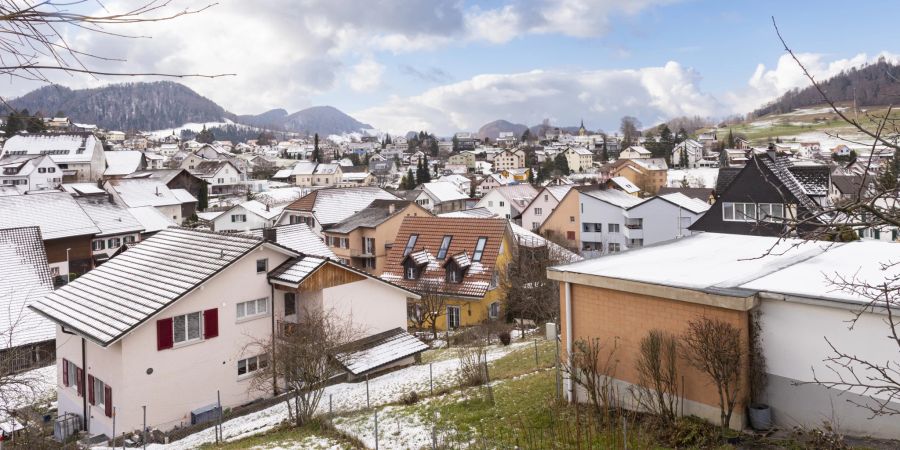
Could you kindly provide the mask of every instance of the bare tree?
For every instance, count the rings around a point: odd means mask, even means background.
[[[264,368],[261,361],[253,379],[254,386],[259,389],[267,389],[275,379],[294,394],[285,397],[289,414],[296,425],[301,426],[307,423],[314,417],[328,381],[341,372],[337,358],[346,365],[352,357],[346,346],[359,336],[353,325],[331,310],[303,308],[301,323],[296,326],[282,328],[277,336],[273,336],[269,341],[251,343],[250,348],[262,349],[271,359],[267,361]]]
[[[564,369],[573,383],[586,391],[590,402],[597,412],[600,413],[619,406],[619,401],[614,384],[615,374],[618,361],[616,357],[617,347],[614,340],[612,346],[605,344],[598,338],[591,339],[578,339],[573,344],[573,353],[571,357],[571,363],[567,363]]]
[[[633,387],[632,392],[636,402],[644,409],[653,413],[667,422],[673,422],[676,418],[678,403],[678,375],[676,364],[678,355],[676,338],[662,331],[653,329],[641,340],[639,356],[636,365],[638,376],[638,383]]]
[[[707,375],[715,386],[719,399],[721,427],[727,427],[730,423],[733,410],[741,395],[741,369],[745,354],[741,340],[741,331],[730,323],[706,317],[702,317],[688,322],[688,329],[682,337],[683,354],[690,365]]]
[[[629,146],[637,144],[640,133],[641,123],[637,118],[630,116],[625,116],[621,118],[620,130],[623,136],[621,147],[623,150]]]
[[[418,329],[427,329],[431,330],[433,339],[437,339],[437,324],[441,316],[446,315],[447,303],[447,298],[440,291],[440,283],[436,281],[426,280],[420,280],[417,284],[414,290],[420,294],[421,298],[417,300],[411,299],[408,302],[408,309],[412,320]]]
[[[785,41],[773,17],[773,27],[786,52],[794,60],[814,89],[837,117],[849,126],[857,135],[828,133],[833,137],[858,146],[867,146],[871,152],[867,160],[855,162],[861,181],[855,194],[832,205],[825,206],[804,217],[788,218],[782,237],[800,236],[807,239],[852,240],[863,230],[874,230],[900,227],[900,192],[898,188],[898,174],[900,167],[900,119],[893,112],[893,104],[882,110],[861,111],[841,109],[825,88],[808,70]],[[900,398],[900,365],[895,358],[887,358],[883,361],[868,359],[825,338],[831,352],[824,360],[828,373],[813,373],[813,383],[866,396],[868,401],[856,401],[849,397],[847,401],[871,412],[872,417],[898,415],[900,410],[896,405]],[[861,304],[848,322],[848,329],[853,330],[865,314],[876,314],[882,316],[887,329],[885,334],[890,346],[900,350],[900,272],[900,260],[874,261],[878,266],[878,275],[873,278],[866,278],[858,274],[831,273],[825,276],[833,289],[853,295],[861,300]],[[893,151],[893,161],[876,157],[883,150]],[[890,66],[884,64],[885,77],[897,82],[897,76],[889,72]],[[816,231],[804,235],[797,230],[812,229]]]
[[[512,249],[512,257],[506,271],[502,274],[501,281],[506,289],[506,309],[516,318],[530,319],[536,323],[553,320],[559,317],[559,286],[547,278],[547,268],[564,263],[574,262],[572,253],[560,246],[543,238],[519,235]]]

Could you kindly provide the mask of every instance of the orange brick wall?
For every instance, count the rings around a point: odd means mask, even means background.
[[[571,284],[574,340],[600,338],[605,344],[616,340],[618,364],[616,368],[616,378],[631,383],[637,383],[638,378],[635,365],[639,355],[640,340],[652,329],[659,329],[677,336],[685,331],[690,320],[704,316],[719,319],[730,323],[742,330],[745,355],[749,340],[747,312],[730,310],[667,299],[582,285]],[[688,366],[685,361],[679,360],[678,373],[684,377],[685,398],[718,408],[718,395],[714,386],[706,375]],[[560,293],[562,332],[563,343],[567,342],[565,323],[565,283],[560,283]],[[747,392],[746,370],[744,370],[743,392]],[[740,402],[734,409],[737,414],[744,409]],[[742,366],[747,367],[746,360]]]

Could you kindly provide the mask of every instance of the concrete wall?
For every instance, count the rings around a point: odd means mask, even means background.
[[[550,215],[559,203],[555,197],[544,190],[538,196],[526,209],[522,214],[522,226],[528,230],[537,231],[543,223]],[[535,208],[541,209],[541,214],[537,215],[535,212]]]
[[[634,207],[626,211],[626,217],[633,219],[643,219],[642,230],[623,230],[632,238],[643,238],[643,245],[649,245],[695,234],[686,228],[697,220],[702,214],[697,214],[680,207],[660,198],[655,198]]]
[[[813,381],[813,371],[822,380],[836,380],[836,375],[831,372],[822,360],[834,354],[825,339],[830,340],[841,351],[855,355],[863,359],[880,363],[897,360],[897,348],[887,335],[889,330],[881,314],[867,313],[862,315],[853,330],[848,329],[848,321],[854,317],[852,310],[838,308],[765,299],[761,304],[762,343],[767,364],[769,382],[766,401],[772,408],[773,419],[779,426],[787,428],[795,426],[820,427],[827,420],[842,433],[853,435],[869,435],[882,438],[900,439],[900,428],[895,417],[870,418],[872,413],[851,403],[871,404],[871,400],[857,393],[845,392],[816,385],[796,385],[796,383]],[[900,404],[894,403],[894,408],[900,408]]]
[[[587,195],[580,195],[580,222],[579,227],[581,227],[579,250],[583,250],[586,242],[602,244],[602,254],[608,254],[608,243],[619,243],[621,252],[627,249],[625,233],[625,218],[624,209],[596,199]],[[584,227],[586,223],[602,223],[602,231],[585,231]],[[608,224],[619,224],[619,232],[609,232]],[[595,229],[591,224],[591,230]]]

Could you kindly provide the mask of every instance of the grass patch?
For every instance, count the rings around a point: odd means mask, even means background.
[[[532,372],[539,368],[548,368],[554,366],[556,359],[556,346],[554,341],[542,339],[537,339],[537,351],[538,355],[536,364],[535,357],[535,346],[534,341],[530,342],[524,347],[517,349],[498,359],[489,363],[489,374],[492,380],[515,377],[527,373]]]
[[[291,448],[304,449],[330,448],[336,444],[345,449],[352,449],[359,448],[358,444],[350,438],[335,430],[329,425],[317,420],[302,427],[295,427],[285,424],[265,433],[225,443],[217,444],[212,443],[201,445],[201,449],[238,450],[247,449]]]

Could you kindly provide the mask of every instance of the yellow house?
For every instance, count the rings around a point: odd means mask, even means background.
[[[499,172],[505,178],[512,179],[517,182],[527,182],[531,168],[519,168],[515,169],[506,169]]]
[[[474,152],[468,151],[461,151],[461,152],[448,156],[448,164],[457,165],[463,165],[469,169],[475,169],[476,165],[476,157]]]
[[[418,326],[429,308],[441,307],[436,323],[438,329],[443,330],[475,325],[502,317],[503,305],[506,294],[501,279],[511,256],[511,231],[505,219],[457,217],[408,217],[404,218],[388,256],[385,270],[381,278],[418,293],[424,298],[410,301],[409,316],[411,326]]]

